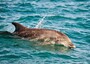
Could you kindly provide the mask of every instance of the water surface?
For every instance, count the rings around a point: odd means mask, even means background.
[[[25,26],[29,28],[34,28],[40,20],[41,19],[45,16],[47,16],[46,17],[43,22],[43,25],[40,27],[43,28],[51,29],[55,30],[60,31],[64,33],[69,36],[72,41],[76,46],[76,48],[74,49],[68,50],[67,48],[63,47],[55,46],[51,45],[47,46],[40,46],[34,45],[35,42],[25,40],[18,38],[12,37],[11,35],[5,34],[0,34],[0,64],[90,64],[90,1],[88,0],[66,0],[68,1],[62,0],[26,0],[0,0],[0,31],[7,31],[12,32],[16,29],[15,28],[11,23],[12,22],[18,22]]]

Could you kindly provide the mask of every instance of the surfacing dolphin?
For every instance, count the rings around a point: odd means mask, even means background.
[[[11,23],[15,26],[15,30],[12,34],[16,35],[22,38],[29,39],[27,40],[32,40],[41,41],[42,43],[42,45],[53,44],[57,44],[64,45],[66,47],[71,48],[75,48],[75,46],[71,41],[68,36],[65,35],[65,34],[54,30],[46,29],[32,28],[28,28],[18,23],[14,22]]]

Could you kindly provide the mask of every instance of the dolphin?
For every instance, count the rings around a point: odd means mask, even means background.
[[[55,30],[46,29],[34,28],[28,28],[16,22],[12,22],[12,23],[15,27],[15,30],[12,34],[16,35],[22,38],[29,39],[27,40],[32,40],[41,41],[42,43],[42,45],[53,44],[63,45],[64,46],[70,48],[75,48],[75,46],[71,41],[69,37],[63,33]]]

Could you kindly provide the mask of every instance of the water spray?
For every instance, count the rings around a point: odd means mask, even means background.
[[[44,19],[45,19],[46,16],[44,16],[38,23],[35,28],[39,28],[42,24]]]

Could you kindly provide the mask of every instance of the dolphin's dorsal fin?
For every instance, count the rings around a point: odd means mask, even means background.
[[[12,23],[15,27],[15,31],[13,32],[17,32],[22,31],[26,29],[27,28],[22,25],[16,22],[12,22]]]

